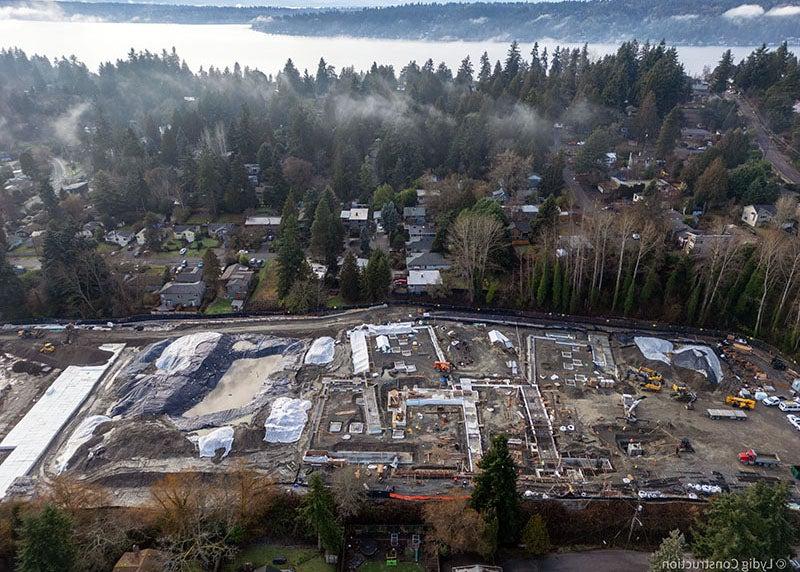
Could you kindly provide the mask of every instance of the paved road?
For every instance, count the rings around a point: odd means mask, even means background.
[[[621,550],[594,550],[592,551],[549,555],[540,559],[513,560],[503,562],[503,570],[509,572],[570,572],[578,570],[590,570],[594,572],[643,572],[649,569],[649,561],[650,553]]]
[[[781,141],[771,132],[750,102],[739,94],[731,96],[738,104],[742,115],[748,123],[755,136],[756,141],[767,159],[772,165],[778,175],[786,182],[800,185],[800,173],[784,151],[785,143]]]
[[[55,157],[50,160],[51,168],[51,185],[57,194],[65,183],[67,176],[67,166],[66,161],[57,157]]]

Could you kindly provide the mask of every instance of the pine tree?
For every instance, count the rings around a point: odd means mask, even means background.
[[[636,285],[634,280],[632,276],[629,276],[627,280],[627,286],[625,290],[626,291],[623,307],[623,312],[626,317],[632,314],[635,306],[636,300]]]
[[[561,306],[562,298],[562,292],[563,282],[562,269],[560,257],[557,256],[555,261],[553,275],[552,302],[551,306],[554,311],[559,311]]]
[[[348,252],[345,257],[340,272],[340,293],[344,301],[351,304],[359,301],[361,290],[361,278],[355,257],[352,252]]]
[[[364,289],[366,297],[370,302],[382,302],[386,300],[389,287],[391,283],[391,270],[386,253],[380,249],[374,249],[370,257],[364,273]]]
[[[68,516],[51,504],[47,504],[40,513],[25,518],[21,530],[17,558],[17,572],[68,572],[74,570],[77,560],[77,556],[72,535],[72,524]]]
[[[666,159],[672,152],[675,148],[681,134],[681,126],[683,122],[683,115],[680,107],[675,106],[666,117],[661,127],[656,144],[656,153],[659,158]]]
[[[536,299],[537,305],[541,308],[543,308],[548,299],[550,288],[549,263],[549,259],[545,256],[542,261],[542,265],[539,284],[536,293]]]
[[[281,226],[279,234],[277,259],[278,263],[278,282],[277,289],[279,297],[283,298],[288,294],[293,284],[297,280],[305,260],[303,250],[299,241],[299,227],[297,217],[297,210],[291,193],[285,203],[282,215]]]
[[[203,255],[203,280],[211,291],[216,291],[219,285],[219,280],[221,273],[221,268],[219,260],[213,249],[208,248]]]
[[[492,438],[492,444],[479,463],[480,471],[475,479],[475,486],[471,498],[471,506],[485,515],[492,515],[497,519],[498,529],[497,540],[506,543],[513,543],[519,536],[519,498],[516,486],[517,473],[515,464],[508,448],[508,438],[504,435],[498,435]]]
[[[523,531],[521,540],[525,547],[525,552],[532,556],[542,556],[551,550],[551,544],[549,534],[545,522],[540,514],[534,514],[529,519]]]
[[[679,564],[683,562],[685,555],[685,540],[684,535],[677,529],[670,532],[669,536],[664,539],[657,550],[652,555],[650,559],[650,572],[662,572],[665,570],[676,569]]]
[[[316,533],[318,540],[318,546],[328,552],[337,554],[341,546],[343,531],[337,520],[335,499],[324,483],[319,473],[315,472],[309,480],[308,492],[303,499],[302,505],[300,509],[300,515],[306,525]]]

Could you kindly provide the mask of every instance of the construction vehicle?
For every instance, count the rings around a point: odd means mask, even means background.
[[[738,459],[742,464],[765,467],[770,468],[778,466],[781,462],[777,454],[767,453],[758,453],[753,449],[749,449],[738,454]]]
[[[630,423],[636,423],[638,419],[635,414],[635,412],[640,403],[647,397],[645,396],[639,397],[637,398],[630,394],[622,394],[622,403],[626,421]]]
[[[20,329],[17,333],[18,337],[23,338],[42,338],[44,334],[41,330],[32,330],[26,328]]]
[[[39,352],[42,353],[53,353],[56,351],[56,347],[50,342],[46,342],[40,347]]]
[[[731,395],[726,396],[724,401],[726,405],[729,405],[741,409],[748,409],[753,410],[756,405],[756,401],[753,399],[744,398]]]
[[[737,410],[719,409],[707,409],[706,412],[709,418],[717,420],[719,419],[736,420],[740,420],[742,421],[747,419],[747,414],[742,411]]]
[[[697,394],[689,389],[689,387],[681,384],[673,383],[672,386],[672,392],[671,397],[677,401],[686,402],[686,410],[694,410],[694,403],[697,399]]]
[[[435,361],[434,364],[434,369],[443,373],[450,373],[452,370],[452,364],[447,361]]]
[[[630,368],[628,371],[640,380],[640,389],[653,392],[659,392],[662,390],[663,382],[663,376],[658,372],[650,368],[642,366],[637,368]]]
[[[681,452],[694,453],[695,451],[688,437],[683,437],[679,443],[676,447],[676,454],[680,454]]]

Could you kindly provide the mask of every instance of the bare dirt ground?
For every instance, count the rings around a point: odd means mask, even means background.
[[[194,417],[241,407],[249,403],[262,387],[269,375],[281,369],[282,355],[273,355],[260,358],[242,359],[234,361],[212,391],[206,395],[204,399],[183,414],[187,417]]]

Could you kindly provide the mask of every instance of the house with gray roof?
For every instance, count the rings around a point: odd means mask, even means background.
[[[162,308],[170,310],[180,307],[197,308],[201,306],[206,289],[206,284],[202,281],[188,283],[173,281],[166,284],[159,290],[159,294]]]

